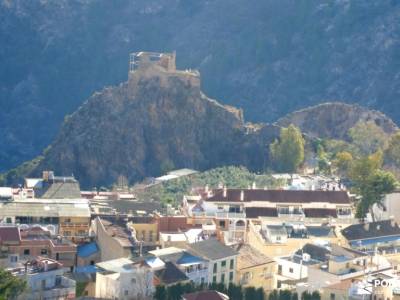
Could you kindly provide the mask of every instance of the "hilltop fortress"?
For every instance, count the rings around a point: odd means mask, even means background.
[[[140,80],[144,79],[157,78],[160,82],[160,87],[167,87],[169,80],[176,78],[188,85],[188,86],[200,88],[200,73],[196,70],[176,70],[176,53],[140,52],[130,53],[129,69],[128,82],[130,91],[134,93],[136,87]]]

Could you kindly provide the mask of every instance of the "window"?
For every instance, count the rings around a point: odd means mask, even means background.
[[[204,285],[205,281],[205,278],[203,277],[201,277],[201,285]]]
[[[10,256],[10,262],[14,263],[18,261],[18,256],[12,255],[14,256]]]
[[[124,293],[125,296],[128,296],[129,292],[128,290],[125,290]]]
[[[213,273],[216,273],[217,271],[217,263],[214,263],[213,269]]]
[[[225,227],[225,221],[219,221],[219,227]]]
[[[280,280],[278,280],[277,283],[277,287],[278,289],[281,288],[281,284],[282,285]]]
[[[136,279],[134,278],[132,278],[131,281],[132,284],[136,284]]]
[[[330,293],[330,300],[335,300],[335,294],[334,293]]]
[[[293,268],[289,268],[289,272],[292,273],[293,273]]]
[[[229,274],[229,281],[232,282],[233,280],[234,274],[235,273],[231,272]]]
[[[24,249],[24,255],[30,255],[30,249]]]
[[[64,234],[64,236],[68,236],[66,237],[71,236],[71,232],[69,231],[65,231]]]
[[[215,274],[213,277],[213,283],[216,283],[217,280]]]
[[[153,231],[149,231],[149,242],[152,242],[153,240]]]
[[[87,233],[83,230],[79,230],[78,232],[78,236],[85,236],[86,234]]]
[[[71,219],[69,218],[67,218],[63,221],[66,223],[71,223]]]
[[[6,218],[6,223],[10,224],[11,222],[12,224],[12,219],[9,217]]]
[[[47,255],[47,249],[41,249],[41,255]]]
[[[221,274],[221,282],[224,283],[225,281],[225,274],[223,274],[225,273]]]
[[[56,260],[59,260],[60,258],[60,257],[59,253],[56,253]]]
[[[222,261],[221,264],[221,268],[226,268],[226,261]]]
[[[222,206],[218,206],[217,210],[218,209],[219,210],[223,210],[225,208]]]
[[[277,236],[276,239],[277,241],[281,241],[281,236]]]
[[[234,259],[231,259],[230,262],[230,269],[234,269]]]

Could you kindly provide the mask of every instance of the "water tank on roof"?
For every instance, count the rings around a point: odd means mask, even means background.
[[[56,233],[56,228],[55,226],[50,224],[51,225],[47,225],[46,227],[49,232],[50,230],[51,235],[55,235]]]

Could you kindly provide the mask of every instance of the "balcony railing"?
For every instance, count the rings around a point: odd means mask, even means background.
[[[245,213],[241,212],[216,212],[215,215],[216,218],[221,219],[242,219],[246,217]]]

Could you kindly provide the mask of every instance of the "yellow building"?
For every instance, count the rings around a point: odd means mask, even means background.
[[[80,241],[85,239],[89,236],[90,222],[90,214],[83,213],[78,216],[65,216],[59,218],[59,234],[68,238],[74,241]]]
[[[132,231],[136,233],[136,239],[139,241],[143,241],[144,243],[155,244],[157,243],[158,239],[158,223],[155,218],[151,217],[134,217],[127,225]]]
[[[243,245],[238,245],[236,249],[239,253],[237,260],[237,284],[247,287],[263,288],[267,293],[275,288],[275,282],[274,275],[276,272],[277,265],[274,260],[264,255],[249,245],[245,244],[241,244]]]

